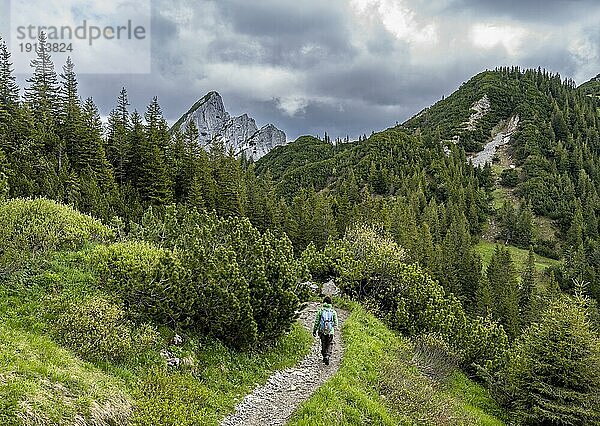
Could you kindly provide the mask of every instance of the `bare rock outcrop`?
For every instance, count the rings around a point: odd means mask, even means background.
[[[224,143],[226,150],[232,149],[236,157],[245,153],[247,158],[257,160],[277,146],[287,144],[286,134],[272,124],[268,124],[259,129],[254,119],[245,114],[233,118],[226,110],[222,98],[219,93],[214,91],[207,94],[192,106],[189,111],[180,118],[171,130],[184,132],[191,122],[195,123],[199,133],[198,143],[202,148],[207,149],[213,141],[219,140]]]

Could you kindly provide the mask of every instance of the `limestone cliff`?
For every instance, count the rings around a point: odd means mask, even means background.
[[[212,141],[221,139],[228,151],[230,147],[237,156],[245,153],[247,157],[257,160],[277,146],[286,144],[287,140],[285,133],[277,128],[271,123],[259,129],[254,119],[245,114],[233,118],[225,109],[222,98],[219,93],[213,91],[207,94],[192,106],[189,111],[180,118],[171,130],[175,131],[180,129],[183,133],[192,120],[196,125],[199,132],[199,138],[198,142],[201,147],[207,149]]]

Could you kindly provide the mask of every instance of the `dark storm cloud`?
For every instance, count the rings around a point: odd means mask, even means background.
[[[259,2],[251,2],[238,0],[226,1],[215,1],[221,22],[226,22],[231,29],[231,33],[223,34],[209,45],[209,53],[213,59],[245,63],[259,63],[286,67],[307,68],[314,66],[322,61],[340,61],[350,59],[356,52],[349,42],[349,24],[344,18],[344,8],[341,2],[306,1],[294,5],[280,1],[270,0]]]
[[[315,89],[334,98],[346,98],[361,101],[372,105],[385,106],[398,106],[407,102],[418,103],[424,99],[428,99],[440,93],[440,83],[444,84],[449,77],[448,75],[441,76],[426,70],[418,70],[395,63],[391,64],[383,61],[375,63],[371,62],[344,69],[334,68],[314,76],[313,80]]]

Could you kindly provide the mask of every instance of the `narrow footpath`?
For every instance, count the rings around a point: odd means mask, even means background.
[[[341,327],[348,315],[344,310],[336,309],[338,315],[339,327],[335,332],[333,352],[328,367],[323,364],[320,352],[320,342],[318,338],[315,339],[308,355],[296,366],[285,370],[273,372],[265,384],[254,389],[252,393],[244,397],[237,406],[235,412],[221,421],[221,426],[270,426],[285,425],[298,406],[307,399],[338,370],[343,354],[343,349],[341,339]],[[317,310],[321,304],[314,301],[308,305],[300,315],[299,322],[311,332]]]

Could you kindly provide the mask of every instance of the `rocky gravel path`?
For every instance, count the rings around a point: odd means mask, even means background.
[[[308,355],[295,367],[273,373],[265,384],[256,388],[239,403],[234,413],[223,420],[221,426],[267,426],[285,425],[299,404],[306,400],[326,381],[335,374],[339,367],[343,352],[341,341],[341,326],[349,314],[337,308],[339,327],[335,332],[333,352],[328,366],[323,365],[320,350],[320,342],[318,338],[315,339]],[[315,302],[308,305],[302,312],[299,319],[303,326],[312,331],[313,322],[320,303]]]

